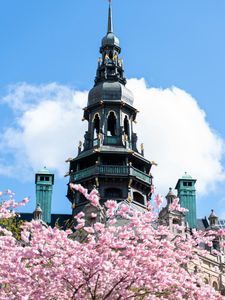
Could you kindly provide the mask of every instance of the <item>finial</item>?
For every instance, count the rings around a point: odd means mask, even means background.
[[[111,4],[112,2],[113,1],[109,0],[109,5],[108,20],[108,32],[106,33],[113,33],[113,29],[112,16],[112,8]]]

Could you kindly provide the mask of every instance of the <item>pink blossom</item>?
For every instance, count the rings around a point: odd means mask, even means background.
[[[104,223],[96,223],[91,227],[85,227],[84,213],[79,213],[76,217],[78,224],[75,229],[85,229],[71,234],[71,230],[65,231],[60,229],[43,226],[41,222],[35,221],[25,223],[22,228],[21,238],[23,242],[18,242],[13,235],[8,233],[4,228],[0,228],[0,247],[1,251],[0,270],[0,299],[4,300],[11,299],[53,299],[57,300],[66,299],[88,300],[95,299],[138,299],[155,300],[159,299],[178,300],[188,299],[203,300],[207,299],[214,300],[221,300],[225,298],[201,279],[201,274],[190,272],[182,266],[186,266],[193,260],[200,264],[199,257],[195,254],[209,255],[197,245],[203,243],[211,245],[216,233],[212,231],[203,232],[194,230],[192,235],[178,235],[171,232],[167,226],[156,226],[156,218],[152,211],[140,213],[132,212],[128,205],[122,204],[119,209],[120,215],[126,217],[129,213],[130,219],[121,226],[117,224],[122,220],[115,214],[111,220]],[[2,204],[1,209],[7,214],[7,205],[15,204],[11,200],[6,204]],[[176,200],[172,208],[180,209],[179,202]],[[99,213],[105,211],[99,204],[96,209]],[[115,210],[114,204],[109,203],[109,210]],[[95,191],[90,197],[98,196]],[[82,192],[86,193],[85,189],[79,188]]]
[[[91,213],[91,218],[96,218],[97,216],[97,214],[95,213]]]
[[[91,227],[84,227],[84,230],[90,234],[93,234],[94,233],[94,229]]]
[[[172,211],[176,211],[183,212],[183,213],[188,211],[188,209],[184,208],[181,207],[179,203],[179,198],[175,198],[171,204],[170,205],[170,210]]]
[[[88,198],[92,204],[94,206],[98,206],[99,204],[99,197],[97,195],[93,195],[89,197]]]
[[[155,186],[153,185],[151,185],[151,194],[154,194],[155,192]]]
[[[117,207],[117,202],[113,200],[107,200],[104,205],[105,205],[106,208],[111,209],[116,209]]]
[[[157,194],[155,198],[156,206],[158,209],[160,207],[163,201],[163,197],[158,194]]]
[[[75,216],[74,217],[74,218],[79,219],[85,216],[84,212],[80,211],[82,212],[80,212]]]

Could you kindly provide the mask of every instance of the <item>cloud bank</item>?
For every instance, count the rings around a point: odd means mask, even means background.
[[[145,157],[158,163],[158,167],[153,167],[152,172],[157,190],[164,195],[170,186],[174,187],[178,178],[182,176],[185,171],[198,180],[197,188],[200,195],[214,189],[218,183],[225,179],[225,174],[221,161],[224,154],[224,142],[221,137],[212,130],[206,120],[206,114],[198,105],[197,101],[190,95],[181,89],[174,87],[166,89],[149,88],[143,79],[129,79],[127,86],[133,91],[135,98],[135,105],[140,112],[138,116],[138,122],[135,128],[139,138],[138,143],[144,142],[145,148]],[[64,162],[66,158],[76,156],[78,143],[88,125],[81,121],[82,115],[82,108],[86,106],[87,98],[87,91],[78,91],[66,86],[54,83],[38,86],[22,83],[10,87],[7,95],[0,100],[4,105],[8,105],[15,114],[15,119],[10,126],[1,132],[0,153],[0,174],[11,177],[15,176],[23,181],[44,165],[62,176],[66,172],[68,167]]]

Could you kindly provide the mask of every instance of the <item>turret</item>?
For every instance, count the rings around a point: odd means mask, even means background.
[[[190,228],[196,228],[197,224],[196,207],[196,193],[195,186],[196,180],[186,173],[185,174],[181,179],[178,180],[178,181],[175,188],[177,189],[179,200],[180,198],[180,203],[181,207],[188,209],[188,212],[185,213],[185,218],[187,223]]]
[[[208,218],[209,220],[209,224],[211,228],[214,227],[219,226],[218,223],[218,218],[213,209],[212,208],[211,213]]]
[[[180,234],[185,232],[185,224],[184,213],[179,211],[173,210],[170,209],[170,206],[177,197],[172,190],[172,188],[169,188],[169,191],[166,196],[167,203],[165,207],[163,207],[159,213],[159,224],[161,224],[169,227],[171,231],[175,232]],[[178,229],[175,225],[178,225],[183,226]]]
[[[134,97],[131,91],[126,88],[126,80],[124,76],[124,69],[122,60],[119,56],[121,52],[119,40],[113,31],[112,12],[112,7],[110,2],[108,13],[108,25],[107,32],[101,42],[100,52],[101,56],[98,61],[96,76],[93,88],[89,92],[87,105],[84,109],[83,120],[88,122],[88,129],[84,135],[84,142],[79,145],[77,156],[75,158],[67,160],[70,164],[69,172],[65,174],[70,176],[69,182],[81,184],[90,191],[95,186],[99,193],[102,203],[108,199],[112,199],[121,202],[128,199],[132,199],[136,203],[141,206],[145,206],[151,194],[152,177],[150,173],[151,166],[151,162],[144,158],[144,153],[143,146],[139,153],[137,142],[137,135],[134,131],[134,124],[136,120],[137,110],[133,107]],[[68,187],[67,197],[71,202],[74,215],[81,210],[84,210],[87,203],[86,199],[77,192],[74,192]]]
[[[37,204],[36,207],[35,211],[33,212],[34,220],[42,220],[42,215],[43,213],[41,208],[39,204]]]
[[[42,210],[43,215],[42,218],[44,222],[50,224],[51,222],[51,210],[52,194],[54,182],[54,174],[51,174],[49,170],[45,167],[35,174],[36,194],[36,202],[37,208],[39,204],[39,206]]]

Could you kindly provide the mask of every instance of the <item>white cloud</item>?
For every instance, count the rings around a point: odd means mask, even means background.
[[[184,91],[177,88],[166,89],[148,88],[144,79],[130,79],[127,86],[135,93],[135,105],[140,111],[136,128],[139,139],[139,143],[144,142],[145,146],[145,157],[158,162],[158,167],[153,167],[154,182],[160,192],[165,193],[169,186],[174,186],[177,180],[186,171],[198,180],[198,190],[201,194],[214,188],[217,183],[225,179],[225,175],[221,164],[224,148],[223,141],[210,127],[206,120],[204,111],[199,108],[197,101]],[[62,176],[67,170],[67,166],[64,162],[67,157],[76,155],[78,142],[83,136],[86,126],[81,120],[82,116],[82,108],[86,106],[87,98],[87,92],[76,91],[68,87],[54,83],[36,86],[23,83],[10,87],[8,94],[2,100],[6,103],[17,113],[16,126],[11,126],[2,133],[0,148],[2,153],[0,163],[0,173],[9,176],[15,176],[27,179],[29,172],[35,171],[45,165]],[[14,167],[12,168],[12,157]]]
[[[29,85],[24,83],[23,84],[12,87],[10,93],[2,100],[6,103],[17,113],[17,127],[10,127],[2,133],[2,137],[0,146],[0,150],[12,165],[12,158],[13,160],[14,168],[11,172],[7,163],[2,161],[0,163],[0,173],[7,173],[4,175],[20,177],[22,179],[29,178],[29,174],[41,168],[45,165],[51,169],[55,169],[62,177],[67,167],[65,163],[66,155],[73,156],[76,151],[78,140],[82,138],[85,127],[81,121],[82,117],[82,109],[85,105],[87,100],[87,92],[75,91],[67,87],[54,83],[38,86]]]
[[[224,141],[212,130],[207,122],[205,113],[198,105],[197,101],[190,95],[181,89],[174,87],[162,90],[157,88],[148,88],[144,80],[130,79],[127,86],[133,91],[135,98],[135,104],[140,111],[138,118],[137,131],[139,134],[139,142],[143,141],[145,144],[145,155],[151,160],[155,160],[159,165],[153,168],[152,172],[155,179],[155,183],[159,190],[165,193],[170,186],[174,187],[178,178],[182,176],[187,171],[192,177],[197,179],[197,187],[199,194],[203,194],[215,188],[215,185],[225,179],[225,173],[222,166],[221,161],[224,154]]]

